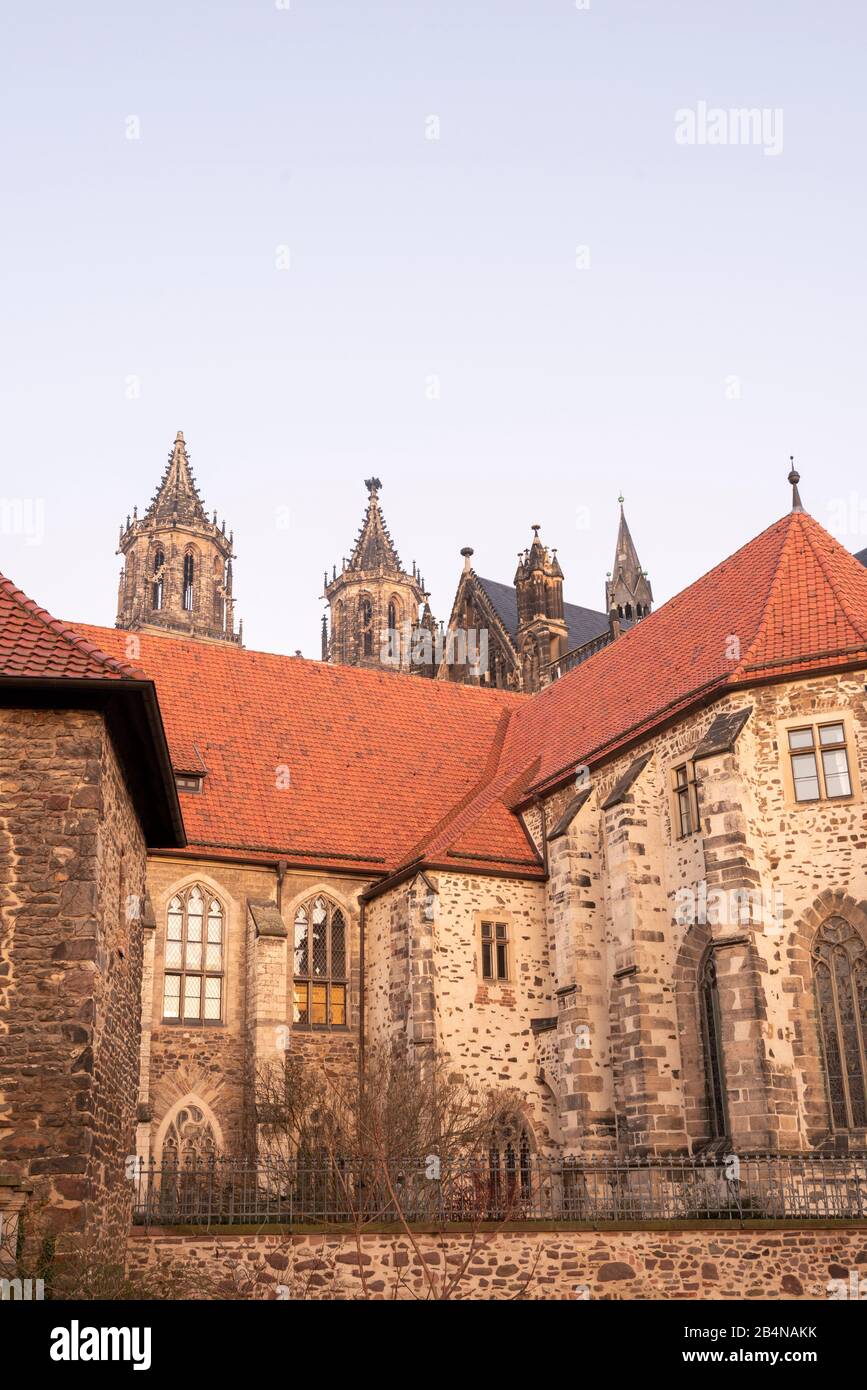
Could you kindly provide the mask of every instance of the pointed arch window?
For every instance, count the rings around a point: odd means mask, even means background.
[[[705,1070],[705,1082],[708,1113],[708,1128],[710,1138],[724,1138],[727,1132],[727,1115],[720,1010],[716,967],[713,950],[709,948],[705,953],[699,977],[699,1003]]]
[[[163,1015],[164,1021],[196,1024],[221,1022],[223,1015],[224,981],[224,915],[221,903],[197,884],[184,893],[173,896],[168,905],[166,929]]]
[[[192,611],[193,605],[194,563],[194,558],[192,552],[187,552],[184,557],[183,570],[183,608],[187,611]]]
[[[488,1179],[488,1195],[492,1210],[499,1213],[513,1208],[521,1202],[532,1198],[532,1146],[527,1126],[515,1117],[510,1117],[498,1126],[488,1153],[489,1174]]]
[[[151,606],[156,612],[163,608],[164,589],[164,576],[165,556],[161,548],[154,553],[153,572],[153,579],[151,587]]]
[[[373,655],[373,608],[371,599],[364,595],[359,602],[359,607],[362,653],[365,657]]]
[[[207,1163],[218,1156],[218,1147],[210,1121],[201,1108],[193,1103],[188,1103],[177,1110],[165,1135],[162,1152],[162,1163],[167,1166],[181,1166]]]
[[[860,933],[843,917],[831,917],[819,928],[812,949],[814,981],[823,1057],[833,1130],[842,1131],[867,1127],[867,947]]]
[[[344,1028],[348,1021],[348,937],[346,919],[342,909],[328,899],[320,895],[300,906],[296,914],[294,929],[294,1001],[293,1018],[296,1025],[317,1028]]]

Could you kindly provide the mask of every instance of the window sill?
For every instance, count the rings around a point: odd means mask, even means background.
[[[303,1023],[293,1022],[290,1026],[292,1032],[313,1033],[351,1033],[353,1030],[350,1025],[307,1024]]]
[[[227,1026],[225,1021],[221,1020],[188,1020],[168,1019],[162,1018],[158,1026],[172,1028],[184,1028],[198,1030],[207,1028],[222,1029]]]

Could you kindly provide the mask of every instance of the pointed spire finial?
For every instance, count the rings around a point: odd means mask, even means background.
[[[624,496],[621,492],[617,499],[622,511],[625,499]]]
[[[372,478],[365,480],[365,486],[372,495],[377,493],[382,487],[381,480],[376,477],[372,477]]]
[[[792,512],[801,512],[804,510],[800,496],[798,486],[800,479],[800,473],[795,469],[794,456],[790,456],[790,460],[791,470],[788,475],[788,481],[791,485],[793,490],[792,497]]]

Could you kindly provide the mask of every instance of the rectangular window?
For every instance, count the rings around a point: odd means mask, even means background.
[[[201,775],[187,774],[176,774],[175,779],[176,789],[180,791],[195,793],[201,793],[202,789],[203,779]]]
[[[788,730],[788,742],[795,799],[801,803],[852,796],[852,790],[844,725],[840,722]]]
[[[492,981],[508,980],[508,937],[507,924],[500,922],[482,921],[481,929],[482,979]]]
[[[675,834],[678,839],[684,839],[699,830],[699,822],[693,763],[685,763],[673,769],[674,804],[675,812]]]

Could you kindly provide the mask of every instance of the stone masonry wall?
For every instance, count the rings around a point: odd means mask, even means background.
[[[867,835],[863,789],[867,780],[867,698],[863,673],[804,678],[733,693],[688,716],[592,773],[589,797],[550,847],[549,926],[554,941],[552,986],[561,1006],[561,1125],[571,1147],[597,1147],[610,1115],[610,1076],[614,1084],[614,1129],[620,1149],[658,1152],[693,1147],[709,1137],[703,1054],[696,1004],[700,961],[711,948],[717,973],[730,1140],[739,1150],[807,1148],[829,1140],[829,1113],[817,1025],[810,951],[816,928],[837,912],[867,937]],[[798,804],[794,798],[787,740],[789,728],[838,721],[846,731],[853,794],[837,800]],[[695,763],[699,828],[679,839],[674,824],[673,769],[690,758],[718,714],[745,709],[751,712],[733,747]],[[618,805],[604,812],[601,805],[635,759],[647,755],[648,761]],[[548,797],[544,815],[549,833],[576,795],[575,785]],[[730,898],[728,911],[702,915],[701,897],[721,890]],[[683,920],[678,911],[678,894],[695,893],[696,920]],[[760,911],[742,911],[730,896],[749,892]],[[575,1028],[584,1028],[586,1049],[575,1056]],[[867,1131],[850,1134],[850,1145],[865,1147]]]
[[[138,1030],[141,969],[140,915],[144,897],[146,847],[101,715],[87,711],[3,710],[0,714],[0,910],[0,1129],[3,1175],[32,1185],[32,1198],[54,1230],[86,1231],[108,1253],[122,1251],[130,1218],[131,1187],[124,1176],[124,1160],[133,1147],[138,1066]]]
[[[368,1032],[372,1043],[398,1040],[434,1046],[467,1080],[480,1088],[517,1090],[521,1108],[540,1149],[557,1147],[557,1114],[551,1074],[545,1075],[534,1025],[555,1015],[544,913],[544,885],[477,875],[437,873],[430,876],[435,888],[432,922],[423,921],[423,894],[406,883],[372,901],[368,914]],[[493,982],[482,979],[480,926],[482,919],[507,923],[509,960],[508,980]]]
[[[672,1230],[495,1232],[466,1235],[360,1235],[360,1251],[354,1235],[183,1236],[135,1232],[129,1243],[130,1272],[182,1266],[189,1273],[196,1296],[227,1295],[240,1298],[334,1300],[428,1298],[512,1300],[824,1300],[864,1286],[867,1273],[867,1229],[701,1229]]]

